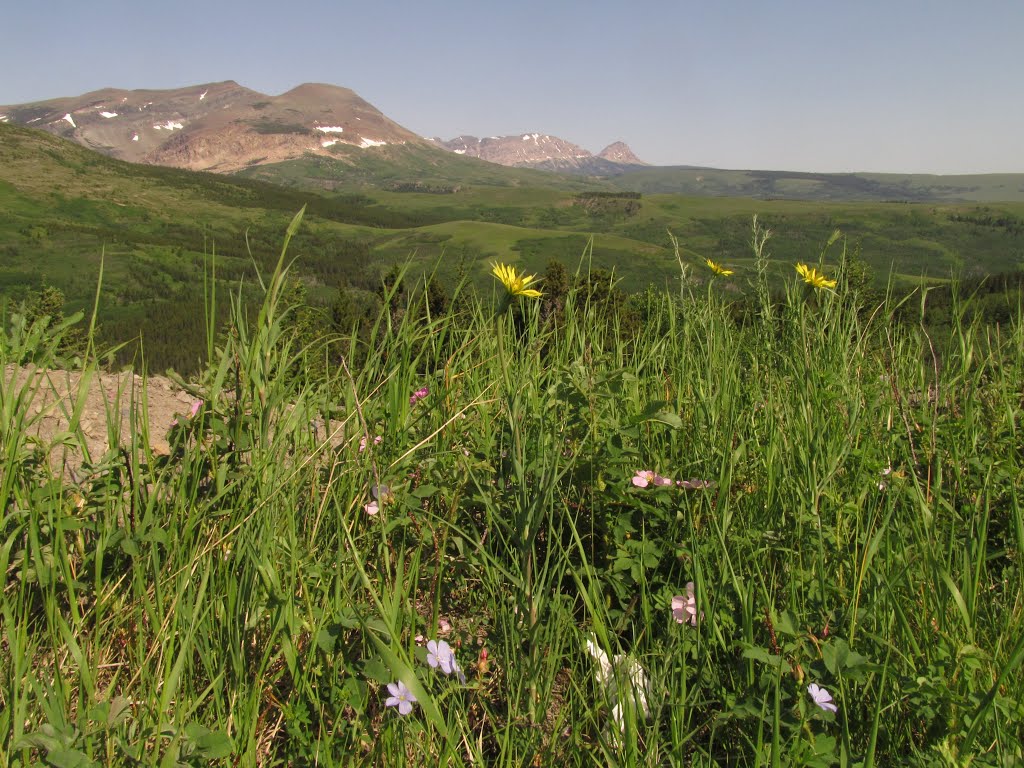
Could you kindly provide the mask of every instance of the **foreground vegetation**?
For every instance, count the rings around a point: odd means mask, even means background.
[[[426,293],[389,284],[376,323],[351,339],[338,365],[324,366],[325,342],[304,343],[296,308],[284,301],[287,268],[281,260],[253,317],[236,300],[229,332],[211,341],[211,362],[189,386],[197,405],[174,424],[135,423],[125,449],[87,458],[77,472],[62,471],[61,457],[86,448],[80,426],[40,445],[26,404],[45,379],[16,384],[8,364],[53,364],[62,328],[10,316],[3,339],[0,565],[0,765],[274,764],[417,765],[1018,765],[1024,758],[1024,611],[1021,411],[1024,406],[1024,326],[1019,305],[1004,326],[984,326],[958,298],[944,342],[926,334],[927,292],[868,298],[841,255],[805,270],[817,287],[771,259],[764,231],[755,227],[751,250],[753,311],[737,318],[727,265],[678,262],[710,279],[645,296],[643,320],[623,332],[618,309],[580,279],[556,307],[528,294],[545,283],[518,283],[521,295],[454,293],[450,310],[435,318]],[[782,266],[789,273],[781,302],[771,298],[765,275]],[[151,452],[149,434],[169,430],[170,456]],[[87,351],[83,387],[98,369]]]

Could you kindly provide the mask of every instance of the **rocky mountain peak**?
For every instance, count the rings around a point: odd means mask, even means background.
[[[597,157],[616,163],[631,165],[646,165],[648,164],[639,159],[627,144],[621,141],[616,141],[606,147],[598,153]]]

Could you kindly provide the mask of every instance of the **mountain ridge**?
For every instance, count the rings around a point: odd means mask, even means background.
[[[576,144],[555,136],[534,132],[480,138],[464,134],[448,141],[437,137],[431,139],[436,145],[454,153],[510,167],[529,168],[589,175],[617,175],[633,167],[643,167],[649,165],[640,160],[624,142],[618,141],[607,146],[595,155]]]

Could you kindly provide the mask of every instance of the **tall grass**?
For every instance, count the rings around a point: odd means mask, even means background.
[[[345,363],[313,381],[303,371],[324,350],[296,346],[281,297],[289,266],[283,252],[258,318],[247,318],[238,302],[231,331],[214,344],[211,367],[190,386],[203,403],[173,426],[135,420],[126,447],[87,459],[72,478],[52,466],[55,447],[36,441],[30,402],[47,378],[19,379],[10,364],[51,358],[59,333],[10,324],[3,338],[0,564],[0,765],[271,764],[418,765],[1015,765],[1024,760],[1024,621],[1021,423],[1024,339],[1021,311],[1009,328],[957,322],[942,349],[919,326],[893,322],[904,296],[863,308],[841,282],[834,292],[792,283],[781,305],[765,296],[760,314],[737,321],[721,283],[646,298],[646,322],[629,337],[591,292],[570,292],[559,324],[543,321],[537,301],[460,294],[445,317],[386,311],[368,336],[352,337]],[[448,641],[466,681],[428,664],[427,640]],[[385,703],[399,680],[417,700],[408,715]],[[819,708],[806,689],[814,682],[835,697],[836,713]],[[674,619],[673,596],[686,597],[692,581],[695,612]],[[85,438],[74,420],[60,445],[83,451]],[[768,263],[767,236],[755,227],[754,259]],[[150,435],[166,431],[171,455],[150,451]]]

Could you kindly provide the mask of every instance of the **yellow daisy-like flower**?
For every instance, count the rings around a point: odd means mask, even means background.
[[[530,298],[538,298],[542,296],[542,292],[526,287],[537,279],[534,275],[518,274],[513,266],[496,263],[492,265],[492,273],[504,286],[510,296],[524,296]]]
[[[708,258],[706,258],[706,264],[708,267],[714,274],[726,277],[734,274],[734,270],[728,269]]]
[[[796,266],[796,270],[804,282],[817,288],[835,289],[837,281],[826,278],[824,274],[820,272],[815,268],[799,262]]]

